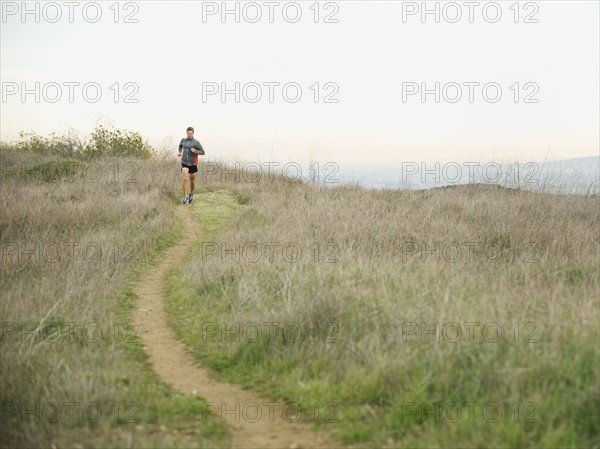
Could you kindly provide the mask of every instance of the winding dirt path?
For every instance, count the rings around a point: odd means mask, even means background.
[[[167,251],[159,264],[144,274],[136,286],[137,304],[133,314],[133,321],[138,326],[140,338],[144,344],[153,369],[162,380],[184,394],[202,396],[210,405],[211,409],[229,428],[232,448],[331,448],[336,446],[326,434],[313,432],[309,422],[291,422],[296,409],[291,409],[287,414],[283,413],[284,404],[261,397],[251,391],[242,389],[239,385],[216,381],[209,377],[209,371],[196,363],[185,345],[177,340],[174,331],[167,325],[167,317],[164,306],[166,299],[166,278],[169,271],[183,262],[189,246],[180,241]],[[175,214],[185,223],[184,235],[199,237],[199,224],[194,222],[189,210],[191,206],[179,205]],[[304,418],[314,418],[306,412]]]

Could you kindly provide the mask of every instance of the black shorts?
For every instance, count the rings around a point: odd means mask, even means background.
[[[190,174],[196,173],[198,170],[197,165],[187,165],[182,163],[181,165],[181,169],[186,168],[188,168]]]

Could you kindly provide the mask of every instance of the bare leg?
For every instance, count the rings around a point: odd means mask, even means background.
[[[193,194],[195,186],[195,183],[196,173],[191,173],[189,174],[190,180],[190,195]]]
[[[184,196],[187,196],[188,194],[188,189],[189,173],[189,169],[187,168],[182,168],[183,182],[183,192]]]

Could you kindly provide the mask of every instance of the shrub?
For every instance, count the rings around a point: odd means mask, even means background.
[[[12,149],[19,152],[27,152],[71,158],[91,159],[103,156],[124,157],[139,157],[147,160],[158,154],[149,144],[144,142],[141,135],[137,132],[127,131],[98,125],[92,132],[87,140],[81,139],[72,128],[65,135],[58,135],[53,132],[47,137],[43,137],[32,131],[23,131],[19,133],[20,141],[10,144],[5,144],[5,149]]]

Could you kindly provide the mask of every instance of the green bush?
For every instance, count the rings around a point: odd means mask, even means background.
[[[92,158],[100,156],[130,156],[148,159],[152,157],[154,153],[153,147],[143,142],[142,136],[139,133],[130,131],[124,131],[117,129],[108,129],[100,125],[95,128],[90,137],[90,143],[85,146],[83,153],[84,158]]]
[[[52,155],[70,158],[91,159],[104,156],[125,157],[139,157],[145,159],[150,159],[158,153],[148,144],[144,142],[141,135],[137,132],[127,131],[98,125],[92,132],[87,140],[82,140],[73,129],[62,135],[52,133],[47,137],[41,136],[32,131],[23,131],[19,133],[20,141],[6,145],[6,148],[21,152],[30,152],[39,154]]]

